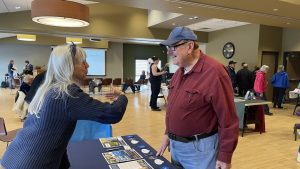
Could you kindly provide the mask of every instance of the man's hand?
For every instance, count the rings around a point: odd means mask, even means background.
[[[216,165],[216,169],[230,169],[231,168],[231,164],[228,164],[221,161],[217,160]]]
[[[157,156],[162,156],[165,151],[165,149],[169,146],[170,142],[170,141],[167,135],[165,135],[163,139],[162,144],[159,150],[156,155]]]

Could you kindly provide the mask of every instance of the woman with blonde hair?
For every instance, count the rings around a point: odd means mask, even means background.
[[[259,71],[257,71],[255,80],[254,85],[254,90],[257,96],[262,100],[267,100],[266,95],[266,93],[268,82],[266,78],[266,73],[268,72],[269,68],[270,67],[266,65],[262,65]],[[273,114],[269,112],[269,108],[268,105],[264,105],[264,113],[267,115],[273,115]]]
[[[273,75],[272,80],[272,84],[274,88],[274,95],[273,104],[273,108],[277,108],[275,107],[278,106],[278,108],[283,108],[282,105],[283,97],[285,93],[285,90],[290,87],[288,78],[288,74],[284,71],[284,67],[283,65],[279,65],[278,67],[278,71],[277,73]]]
[[[84,81],[86,77],[88,65],[86,61],[86,55],[82,48],[77,47],[73,44],[71,45],[58,46],[54,48],[50,56],[48,64],[48,69],[43,83],[39,88],[29,106],[29,112],[23,128],[17,135],[13,142],[8,147],[1,161],[1,165],[5,168],[39,169],[46,168],[52,169],[63,168],[69,168],[69,163],[66,155],[67,147],[69,141],[75,128],[77,120],[91,120],[107,124],[119,122],[122,118],[126,109],[128,100],[121,92],[112,88],[112,93],[107,97],[115,99],[113,103],[104,103],[90,97],[79,88],[79,83]]]

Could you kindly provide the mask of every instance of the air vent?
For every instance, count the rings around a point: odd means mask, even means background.
[[[203,27],[205,28],[198,28],[202,30],[208,30],[212,28]]]
[[[90,38],[89,40],[93,42],[100,42],[102,40],[98,38]]]

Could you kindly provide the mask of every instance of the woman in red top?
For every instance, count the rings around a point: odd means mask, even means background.
[[[266,74],[268,71],[270,66],[264,65],[259,69],[261,70],[257,71],[255,80],[254,85],[254,90],[257,96],[262,100],[267,100],[266,97],[266,93],[268,82],[266,79]],[[269,108],[268,105],[264,105],[264,113],[267,115],[273,115],[273,114],[269,112]]]

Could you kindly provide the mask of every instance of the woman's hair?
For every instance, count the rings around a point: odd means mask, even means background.
[[[278,68],[278,72],[284,71],[284,66],[283,65],[279,65]]]
[[[70,95],[67,88],[70,84],[76,83],[76,79],[73,78],[74,68],[74,64],[80,63],[84,61],[86,57],[86,55],[82,48],[76,47],[73,43],[72,45],[64,45],[55,47],[51,53],[48,63],[48,67],[43,84],[39,88],[32,101],[30,104],[28,109],[31,114],[35,114],[38,118],[39,111],[44,103],[46,93],[53,88],[56,94],[56,99],[64,94]]]
[[[154,56],[151,58],[153,62],[159,59],[158,57]]]
[[[265,65],[262,65],[260,69],[260,71],[267,72],[265,71],[269,70],[269,66]]]

